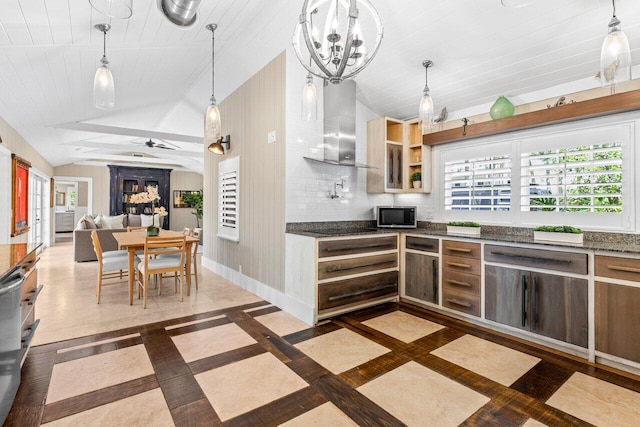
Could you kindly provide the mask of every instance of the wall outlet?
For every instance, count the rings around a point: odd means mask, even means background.
[[[277,142],[276,141],[276,131],[274,130],[272,131],[270,131],[267,136],[267,140],[269,144]]]
[[[425,214],[425,216],[427,220],[430,220],[434,219],[434,211],[426,211]]]

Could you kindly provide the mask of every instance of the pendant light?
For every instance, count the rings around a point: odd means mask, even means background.
[[[602,45],[600,64],[600,78],[603,86],[607,86],[620,83],[631,80],[631,54],[628,39],[621,29],[621,22],[616,16],[615,0],[612,0],[613,8],[613,15],[608,25],[608,33]]]
[[[303,89],[302,104],[302,119],[306,121],[312,121],[317,119],[317,96],[315,84],[313,82],[313,77],[311,73],[308,73],[306,83]]]
[[[98,24],[94,27],[103,33],[103,55],[100,61],[100,65],[97,70],[94,79],[93,95],[95,107],[101,109],[110,109],[114,108],[115,102],[115,94],[114,79],[109,67],[109,62],[106,57],[106,36],[111,27],[109,24]]]
[[[224,154],[224,149],[220,143],[221,131],[221,121],[219,109],[217,105],[214,92],[215,84],[215,31],[217,28],[217,24],[208,24],[205,28],[212,32],[212,94],[210,100],[210,104],[205,114],[204,131],[204,138],[205,144],[209,144],[208,147],[209,151],[220,155]]]
[[[433,67],[433,62],[430,60],[425,60],[422,64],[425,68],[425,86],[423,90],[423,96],[420,102],[418,119],[419,117],[421,129],[423,134],[427,133],[431,130],[432,126],[434,110],[433,101],[430,95],[430,91],[428,85],[428,68]]]

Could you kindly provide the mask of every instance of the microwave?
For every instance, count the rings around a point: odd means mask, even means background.
[[[376,213],[377,227],[390,228],[417,228],[416,206],[378,206],[376,209]]]

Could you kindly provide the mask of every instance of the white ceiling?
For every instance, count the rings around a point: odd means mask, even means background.
[[[54,165],[78,162],[101,164],[126,161],[134,151],[150,157],[143,161],[202,172],[202,117],[210,95],[210,34],[203,26],[213,21],[219,25],[216,35],[216,95],[219,102],[290,44],[292,32],[303,2],[299,0],[203,0],[199,23],[190,30],[177,29],[158,12],[155,0],[134,0],[133,16],[128,20],[111,20],[94,11],[87,0],[0,0],[0,115]],[[447,105],[450,112],[493,101],[498,95],[516,96],[568,82],[588,78],[597,73],[600,48],[612,10],[609,0],[535,0],[528,8],[504,9],[498,0],[371,0],[381,15],[385,31],[382,47],[371,65],[357,76],[362,101],[380,114],[404,119],[415,116],[424,81],[423,59],[432,59],[436,65],[429,71],[429,84],[437,109]],[[92,104],[92,81],[102,51],[102,34],[92,26],[103,21],[112,24],[106,49],[116,83],[116,108],[111,111],[96,110]],[[640,60],[640,0],[617,0],[617,14],[630,41],[633,59]],[[141,144],[150,137],[178,146],[177,150],[150,149]]]

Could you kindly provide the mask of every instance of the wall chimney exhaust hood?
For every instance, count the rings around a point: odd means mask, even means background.
[[[356,146],[356,83],[352,80],[345,80],[338,84],[325,84],[323,92],[324,116],[324,155],[322,159],[310,157],[304,157],[305,159],[334,165],[364,168],[373,168],[373,166],[355,162]]]

